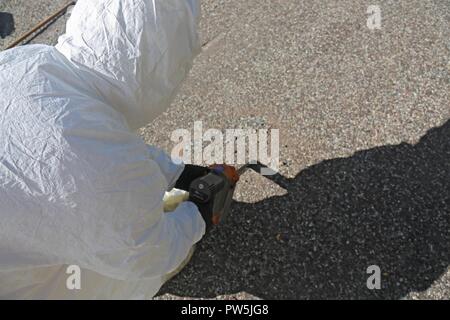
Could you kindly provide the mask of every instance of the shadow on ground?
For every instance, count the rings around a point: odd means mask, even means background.
[[[426,290],[448,267],[450,258],[450,121],[441,127],[430,130],[417,145],[402,144],[394,146],[385,146],[359,152],[351,157],[328,160],[306,169],[293,179],[276,178],[288,191],[287,195],[274,197],[252,204],[234,202],[231,216],[227,223],[207,236],[198,246],[194,258],[185,270],[162,288],[161,292],[190,297],[212,297],[244,291],[259,297],[269,299],[301,299],[328,298],[333,299],[400,298],[412,291]],[[367,267],[374,264],[382,270],[382,290],[367,290]]]

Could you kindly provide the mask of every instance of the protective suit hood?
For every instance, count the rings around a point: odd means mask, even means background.
[[[196,30],[200,9],[199,0],[165,0],[117,1],[113,0],[95,1],[86,1],[80,0],[75,7],[67,24],[66,34],[60,37],[56,48],[80,68],[80,74],[98,93],[101,97],[117,110],[124,115],[130,128],[134,130],[147,124],[167,109],[178,89],[191,67],[194,56],[199,52],[200,46]]]

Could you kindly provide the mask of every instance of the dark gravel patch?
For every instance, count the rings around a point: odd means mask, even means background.
[[[256,296],[269,299],[371,299],[376,298],[393,299],[402,298],[410,292],[425,290],[447,270],[450,260],[450,121],[441,127],[431,130],[415,145],[405,144],[379,147],[357,153],[350,157],[325,161],[304,170],[293,179],[285,179],[288,195],[269,198],[253,204],[234,203],[232,214],[229,221],[206,237],[198,246],[193,260],[185,270],[165,286],[161,292],[193,297],[212,297],[244,291]],[[367,290],[367,266],[378,265],[382,272],[382,290]]]

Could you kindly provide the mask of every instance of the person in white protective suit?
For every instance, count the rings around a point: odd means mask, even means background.
[[[165,192],[175,185],[185,166],[174,164],[165,153],[144,143],[135,131],[154,119],[168,107],[182,81],[186,76],[200,47],[196,28],[199,12],[199,0],[78,0],[67,25],[67,31],[59,40],[56,47],[35,44],[0,52],[0,298],[51,299],[141,299],[154,297],[169,274],[178,269],[195,243],[202,239],[208,222],[193,202],[184,202],[173,212],[164,214],[162,200]],[[80,267],[80,287],[69,285],[78,281],[70,276],[77,276]]]

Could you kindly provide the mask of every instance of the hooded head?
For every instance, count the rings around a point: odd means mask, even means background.
[[[181,84],[191,67],[194,58],[200,48],[197,32],[197,23],[200,11],[199,0],[78,0],[67,25],[66,34],[60,37],[56,48],[80,70],[84,81],[91,86],[95,95],[123,114],[130,128],[135,130],[150,122],[167,109]]]

